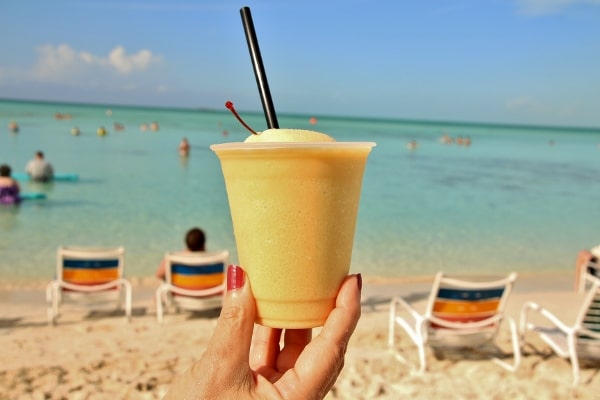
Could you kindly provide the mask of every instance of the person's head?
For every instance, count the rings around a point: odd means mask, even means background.
[[[44,157],[44,153],[41,151],[37,151],[35,154],[36,158],[41,159],[45,158]]]
[[[192,228],[187,232],[185,240],[188,250],[193,251],[205,251],[205,234],[201,229],[197,228]]]
[[[11,173],[11,167],[5,164],[1,164],[3,165],[0,165],[0,176],[5,177],[10,177]]]

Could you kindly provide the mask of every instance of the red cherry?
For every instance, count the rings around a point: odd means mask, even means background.
[[[244,127],[253,134],[257,135],[258,133],[255,131],[249,126],[244,122],[235,109],[233,103],[230,101],[226,101],[225,105],[233,114]]]

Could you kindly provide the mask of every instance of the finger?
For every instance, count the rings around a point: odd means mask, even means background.
[[[227,291],[224,297],[221,313],[212,336],[202,357],[196,362],[172,384],[166,399],[225,398],[225,393],[249,392],[253,384],[252,373],[248,364],[248,357],[253,329],[255,314],[255,306],[249,283],[245,280],[243,269],[231,265],[228,269]]]
[[[265,368],[273,370],[275,367],[275,361],[279,354],[279,346],[282,330],[259,325],[255,326],[250,353],[250,367],[257,372],[263,373]]]
[[[346,278],[341,287],[336,300],[336,305],[327,319],[321,331],[305,349],[298,359],[295,368],[287,372],[276,384],[283,397],[290,398],[318,399],[323,398],[333,385],[343,366],[345,352],[350,338],[360,317],[360,298],[361,280],[360,275],[354,275]]]
[[[290,329],[285,331],[284,342],[284,346],[280,353],[277,363],[276,368],[281,374],[294,367],[301,353],[310,342],[312,337],[312,329]]]

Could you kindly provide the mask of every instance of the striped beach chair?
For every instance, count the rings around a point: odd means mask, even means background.
[[[417,347],[419,359],[419,372],[426,371],[426,346],[435,349],[460,349],[477,348],[482,349],[495,341],[503,321],[508,321],[513,351],[513,362],[509,363],[494,357],[493,362],[510,371],[515,371],[519,366],[521,357],[516,324],[511,318],[505,315],[505,306],[517,276],[514,272],[503,278],[490,280],[483,278],[460,279],[445,276],[441,272],[436,274],[425,311],[422,315],[401,297],[393,297],[390,306],[388,345],[399,360],[406,361],[395,345],[396,327],[402,328]]]
[[[525,333],[534,331],[559,356],[570,360],[573,376],[573,386],[579,385],[580,379],[580,359],[591,361],[600,362],[600,279],[590,274],[585,274],[586,281],[584,285],[587,289],[583,302],[577,312],[577,316],[573,325],[567,325],[549,310],[534,302],[525,303],[521,311],[519,328],[522,346],[525,344]],[[534,318],[535,315],[543,318]]]
[[[93,308],[109,305],[116,305],[118,310],[125,304],[125,314],[128,322],[131,318],[132,291],[131,284],[123,277],[124,261],[124,247],[105,248],[95,247],[68,247],[60,246],[57,251],[56,278],[47,285],[46,291],[48,322],[56,325],[60,306],[65,302],[82,305]]]
[[[159,323],[163,321],[163,316],[172,306],[178,310],[199,311],[217,309],[222,306],[222,299],[225,288],[225,267],[229,253],[225,250],[218,252],[171,252],[165,254],[166,268],[165,281],[159,286],[156,293],[157,319]]]

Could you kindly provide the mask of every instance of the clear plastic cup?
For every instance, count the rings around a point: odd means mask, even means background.
[[[240,265],[246,271],[257,305],[257,323],[276,328],[309,328],[322,326],[333,307],[341,282],[349,273],[363,174],[368,156],[375,142],[283,142],[279,143],[228,143],[210,146],[220,160],[226,186]]]

